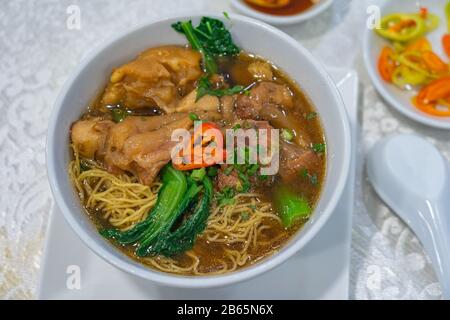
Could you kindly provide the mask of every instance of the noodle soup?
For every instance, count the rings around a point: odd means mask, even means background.
[[[188,34],[191,27],[197,36],[188,37],[189,47],[167,46],[151,48],[139,54],[137,58],[113,70],[105,88],[87,109],[86,113],[71,127],[71,143],[74,157],[69,166],[69,175],[89,215],[103,235],[127,255],[152,268],[165,272],[188,275],[207,275],[227,273],[252,264],[274,253],[296,233],[309,218],[318,200],[326,169],[326,145],[319,118],[314,108],[298,86],[271,62],[238,49],[221,22],[210,18],[203,18],[198,28],[185,21],[173,26],[175,31]],[[170,138],[174,130],[183,129],[200,139],[202,149],[217,141],[208,140],[203,132],[208,128],[217,130],[226,141],[225,130],[279,130],[278,148],[279,171],[274,175],[260,174],[264,164],[247,161],[248,147],[223,150],[223,158],[232,153],[244,152],[244,163],[173,163],[171,152],[177,143]],[[221,37],[221,47],[216,48],[202,36],[202,26],[210,24],[213,37]],[[194,123],[199,123],[200,133],[194,128]],[[258,149],[267,146],[258,142]]]

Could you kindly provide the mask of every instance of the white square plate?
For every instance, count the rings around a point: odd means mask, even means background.
[[[352,167],[346,189],[336,211],[315,238],[296,255],[277,268],[247,282],[216,289],[186,289],[163,287],[128,274],[112,266],[90,251],[74,233],[65,221],[59,209],[55,207],[51,215],[51,221],[43,259],[40,283],[38,294],[39,299],[222,299],[348,299],[349,272],[354,186],[355,160],[353,148]],[[329,69],[330,74],[336,83],[343,98],[349,114],[353,136],[353,147],[356,142],[358,79],[355,71],[336,69]],[[81,289],[72,289],[67,285],[73,266],[79,268],[81,277]]]

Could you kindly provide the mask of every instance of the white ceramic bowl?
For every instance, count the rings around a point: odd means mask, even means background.
[[[284,16],[280,16],[268,14],[258,11],[254,9],[245,3],[241,0],[232,0],[231,2],[234,8],[244,15],[264,21],[270,24],[279,26],[284,25],[288,25],[300,23],[309,20],[323,12],[333,3],[333,0],[322,0],[305,11],[297,14]]]
[[[343,103],[336,87],[329,76],[313,56],[291,37],[268,25],[246,17],[231,15],[231,32],[234,40],[244,50],[260,55],[272,61],[290,75],[307,94],[317,109],[322,121],[328,145],[328,163],[326,180],[319,203],[310,221],[276,254],[250,267],[231,273],[219,276],[206,276],[198,277],[174,275],[153,270],[132,260],[99,235],[98,231],[88,218],[69,179],[67,170],[70,159],[69,140],[70,125],[86,111],[87,105],[105,84],[112,69],[132,59],[141,51],[147,48],[167,44],[186,44],[185,38],[171,29],[170,25],[176,21],[192,19],[195,24],[199,21],[200,15],[189,15],[170,18],[150,23],[118,36],[90,54],[78,67],[69,78],[56,102],[49,124],[47,144],[47,167],[50,184],[55,198],[67,221],[79,237],[98,255],[116,267],[135,275],[164,285],[195,288],[221,286],[245,280],[272,269],[299,251],[320,229],[332,213],[342,193],[349,171],[351,143],[348,120]],[[209,16],[224,20],[226,24],[230,24],[223,16],[214,14],[204,14]]]

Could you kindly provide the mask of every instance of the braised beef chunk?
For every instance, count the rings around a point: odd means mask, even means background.
[[[282,179],[287,182],[291,182],[299,178],[299,173],[303,170],[320,170],[321,160],[318,155],[312,150],[310,146],[301,146],[294,143],[285,141],[281,139],[279,141],[279,155],[280,159],[279,170],[279,174]],[[241,120],[234,122],[233,126],[245,129],[263,129],[267,130],[267,141],[258,140],[259,147],[267,147],[268,153],[271,154],[271,135],[270,131],[274,129],[269,123],[268,121],[244,120]],[[227,175],[223,174],[227,167],[224,167],[219,173],[219,182],[220,190],[224,186],[234,187],[239,179],[234,169]],[[252,179],[251,181],[253,186],[257,188],[261,186],[269,186],[273,181],[272,177],[269,179]]]
[[[267,176],[261,177],[260,168],[264,166],[258,161],[253,165],[247,161],[243,164],[238,164],[235,157],[235,164],[223,164],[219,170],[217,177],[217,189],[222,190],[226,188],[231,188],[234,190],[243,190],[246,192],[259,192],[264,187],[269,187],[274,182],[275,178],[274,176]],[[255,130],[255,136],[258,136],[258,130],[263,129],[267,130],[266,140],[262,141],[260,135],[256,146],[255,141],[250,141],[246,138],[244,149],[254,148],[255,152],[258,153],[258,148],[265,147],[269,155],[271,155],[271,131],[273,128],[267,121],[245,120],[239,120],[232,123],[229,127],[246,130]],[[239,146],[235,145],[237,150],[244,150]]]
[[[239,95],[235,104],[235,111],[236,117],[242,119],[265,120],[278,129],[288,128],[294,132],[294,142],[301,146],[306,147],[310,145],[311,141],[302,124],[296,119],[298,115],[293,113],[294,99],[293,95],[288,86],[272,82],[263,81],[256,84],[250,91],[250,95]]]
[[[273,82],[262,81],[256,84],[250,91],[250,95],[239,95],[236,104],[236,113],[239,118],[244,119],[259,119],[263,118],[260,111],[268,105],[273,105],[275,106],[280,105],[289,108],[293,108],[293,97],[292,93],[287,86]]]
[[[300,171],[305,170],[311,171],[321,167],[320,166],[321,160],[317,154],[312,150],[308,148],[304,148],[294,144],[284,141],[280,141],[280,168],[279,173],[282,179],[287,182],[294,181],[295,179],[299,179]]]
[[[239,175],[239,168],[232,168],[226,164],[222,165],[218,172],[216,180],[216,190],[219,191],[229,188],[236,191],[236,193],[243,192],[260,193],[264,193],[266,189],[272,185],[275,181],[275,176],[261,176],[258,171],[249,175],[245,175],[245,179],[249,180],[243,180]]]
[[[218,172],[216,188],[219,190],[223,190],[225,188],[231,188],[235,189],[239,187],[241,183],[238,176],[237,171],[233,169],[233,170],[230,171],[230,167],[228,165],[224,164],[224,166],[223,164]]]

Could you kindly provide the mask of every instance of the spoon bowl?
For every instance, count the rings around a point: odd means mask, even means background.
[[[381,198],[401,219],[405,221],[418,237],[432,261],[436,273],[440,281],[444,298],[450,300],[450,167],[448,163],[438,150],[423,138],[413,135],[395,135],[379,141],[368,154],[367,168],[368,176],[375,190]]]

